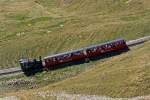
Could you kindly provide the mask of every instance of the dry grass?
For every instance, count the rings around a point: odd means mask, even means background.
[[[65,80],[52,85],[48,86],[41,90],[47,91],[45,90],[61,91],[65,91],[78,94],[81,93],[86,94],[101,95],[105,95],[115,97],[129,97],[145,95],[149,95],[150,93],[150,83],[149,85],[150,79],[150,73],[149,75],[150,69],[150,46],[150,42],[147,43],[136,47],[131,50],[131,51],[121,55],[110,58],[107,59],[107,61],[101,62],[97,62],[93,68],[84,73],[70,79]]]
[[[1,19],[0,28],[0,68],[19,66],[17,60],[23,57],[36,58],[39,56],[47,56],[47,55],[79,48],[95,44],[114,39],[121,37],[127,39],[127,40],[149,35],[150,31],[149,24],[150,23],[149,18],[150,17],[149,10],[149,0],[138,1],[136,0],[132,0],[129,5],[125,4],[124,1],[116,1],[114,4],[112,0],[111,1],[107,1],[102,0],[97,2],[95,1],[82,0],[72,1],[65,2],[65,6],[60,6],[60,2],[56,0],[28,0],[24,1],[20,0],[6,1],[2,0],[0,3],[0,21]],[[99,3],[102,7],[105,6],[105,10],[98,7]],[[109,11],[111,8],[115,8],[111,12]],[[85,13],[81,13],[85,11]]]
[[[0,2],[0,69],[3,68],[18,66],[18,59],[23,57],[36,58],[39,56],[47,56],[47,55],[79,48],[103,42],[121,37],[127,40],[133,39],[145,36],[150,34],[150,15],[149,11],[150,7],[150,0],[131,0],[130,2],[127,0],[101,0],[97,1],[95,0],[91,1],[87,0],[64,0],[67,2],[60,2],[56,0],[2,0]],[[39,83],[42,87],[50,83],[57,83],[34,91],[46,91],[51,89],[56,91],[63,90],[74,93],[82,93],[91,94],[106,95],[116,97],[127,97],[139,95],[144,95],[149,94],[149,60],[149,43],[145,43],[147,44],[133,48],[130,52],[98,62],[92,62],[94,63],[80,65],[75,68],[74,67],[68,68],[63,69],[52,72],[38,74],[32,79],[35,79],[35,83]],[[25,99],[30,99],[28,97],[35,98],[31,91],[25,91],[18,93],[12,93]],[[94,68],[76,77],[69,79],[65,80],[64,79],[71,77],[86,70],[88,67],[92,67],[94,64]],[[31,79],[24,76],[17,76],[16,78],[27,79]],[[65,81],[59,83],[60,79]],[[48,76],[48,80],[44,81],[44,80]],[[0,79],[1,81],[8,79]]]
[[[149,95],[150,93],[150,88],[149,90],[150,85],[149,83],[150,77],[149,71],[150,73],[150,61],[149,63],[150,57],[150,41],[146,43],[133,48],[128,52],[114,57],[108,58],[104,61],[99,61],[95,62],[95,66],[87,71],[76,76],[53,84],[48,85],[48,86],[37,89],[25,91],[20,90],[19,92],[13,92],[8,95],[10,95],[17,96],[22,98],[27,97],[32,97],[36,98],[36,93],[41,92],[45,92],[49,91],[56,92],[60,92],[64,91],[68,93],[79,94],[98,95],[102,96],[119,97],[133,97],[138,96]],[[49,99],[52,97],[45,97]],[[42,96],[41,99],[43,98]],[[24,98],[27,99],[29,98]]]

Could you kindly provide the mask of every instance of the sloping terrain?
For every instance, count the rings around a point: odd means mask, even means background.
[[[25,91],[20,90],[19,92],[14,92],[5,94],[8,96],[16,96],[23,99],[27,99],[27,100],[35,98],[36,99],[54,99],[54,100],[58,97],[52,96],[51,97],[51,93],[57,93],[61,96],[60,92],[61,93],[65,93],[78,94],[92,95],[107,96],[116,98],[117,97],[121,98],[124,97],[132,97],[149,95],[150,93],[150,61],[149,63],[150,57],[150,42],[147,42],[147,43],[131,48],[131,51],[124,53],[120,55],[105,59],[104,61],[102,60],[95,62],[94,66],[83,73],[80,74],[74,77],[58,82],[49,85],[45,87],[42,87],[38,89],[36,89]],[[137,99],[140,100],[148,100],[146,99]]]
[[[150,35],[150,0],[0,0],[0,69],[5,68],[18,66],[18,60],[23,57],[36,58],[39,56],[43,57],[52,54],[79,48],[99,43],[118,38],[124,38],[127,40],[134,39],[145,36]],[[8,77],[0,77],[0,97],[12,95],[20,98],[29,100],[38,99],[56,99],[56,96],[45,97],[36,95],[39,93],[54,92],[63,92],[75,94],[95,95],[115,97],[130,97],[148,95],[150,94],[150,62],[150,42],[131,48],[131,51],[124,53],[120,55],[83,64],[71,66],[53,71],[39,73],[31,77],[27,77],[23,75],[20,75]]]
[[[141,11],[146,10],[149,5],[150,1],[148,0],[91,0],[93,1],[87,0],[63,0],[61,1],[65,1],[64,4],[68,11],[74,11],[85,14],[90,13],[97,13],[101,14],[112,13],[121,13],[123,10],[123,13],[129,13],[129,9],[131,13],[132,12],[137,12]]]
[[[87,0],[1,0],[0,3],[0,69],[4,68],[13,67],[19,66],[17,61],[21,58],[36,58],[40,56],[44,57],[45,56],[56,53],[70,50],[91,45],[118,38],[122,37],[128,40],[148,35],[150,34],[150,12],[149,14],[150,8],[150,1],[148,0]]]
[[[107,61],[95,63],[95,67],[94,67],[86,72],[70,79],[68,79],[45,88],[47,90],[67,91],[73,93],[80,93],[91,94],[96,95],[94,94],[100,95],[104,95],[116,97],[128,97],[145,95],[149,95],[150,93],[150,46],[150,42],[143,44],[134,48],[130,51],[126,53],[110,58],[107,59]]]

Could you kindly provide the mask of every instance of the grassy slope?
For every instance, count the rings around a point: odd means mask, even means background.
[[[47,90],[66,91],[79,94],[80,93],[91,94],[96,95],[94,94],[100,95],[104,95],[116,97],[128,97],[145,95],[149,95],[150,91],[150,64],[150,42],[149,42],[139,46],[132,48],[129,52],[113,57],[107,59],[107,61],[101,62],[96,62],[94,67],[86,72],[79,75],[70,79],[65,80],[49,86],[48,86],[42,90]]]
[[[27,99],[27,100],[35,98],[42,99],[42,97],[36,97],[34,94],[38,92],[49,92],[47,91],[60,92],[65,91],[70,93],[85,94],[102,95],[114,97],[129,97],[138,96],[149,95],[150,93],[150,65],[150,61],[149,63],[150,57],[150,42],[147,42],[147,43],[137,46],[131,49],[131,51],[124,53],[120,55],[105,59],[105,61],[99,61],[95,62],[94,67],[90,69],[85,72],[78,75],[74,77],[46,86],[39,89],[29,90],[31,91],[25,91],[13,92],[8,95],[11,95],[18,96],[23,99]],[[52,97],[47,97],[45,98],[49,99]],[[57,98],[53,97],[51,98],[53,98]]]
[[[87,0],[66,0],[65,2],[61,2],[58,0],[17,0],[9,1],[1,0],[0,3],[0,54],[0,68],[3,68],[17,66],[18,59],[22,57],[27,57],[34,58],[40,56],[44,56],[73,49],[82,47],[93,44],[100,43],[105,41],[114,39],[120,37],[122,37],[128,40],[133,39],[144,36],[149,35],[150,31],[150,26],[149,28],[150,20],[150,14],[149,12],[150,8],[149,3],[150,5],[150,0],[132,0],[129,3],[128,0],[98,0],[100,1],[94,0],[91,1]]]
[[[81,64],[79,65],[75,65],[71,66],[56,70],[46,72],[38,73],[35,75],[31,77],[27,77],[23,74],[12,76],[0,77],[0,94],[1,96],[4,92],[5,93],[21,90],[26,89],[30,89],[42,87],[47,85],[55,83],[63,80],[77,75],[87,70],[93,66],[94,66],[94,62],[90,62],[90,63]],[[27,82],[24,82],[25,81]]]
[[[85,46],[92,44],[98,43],[120,37],[124,37],[126,39],[133,39],[144,36],[149,35],[150,29],[149,25],[150,23],[150,12],[149,14],[150,6],[149,8],[150,0],[131,0],[129,3],[128,0],[117,0],[113,2],[115,0],[91,0],[75,0],[71,2],[71,0],[66,0],[66,2],[59,2],[55,0],[27,0],[25,1],[21,0],[17,0],[9,1],[1,0],[0,5],[0,68],[5,68],[9,66],[16,66],[19,58],[23,56],[36,57],[40,55],[44,56],[46,55],[64,51]],[[25,88],[31,88],[34,84],[40,87],[45,85],[63,80],[69,77],[74,76],[86,70],[94,65],[94,68],[78,76],[44,88],[36,90],[34,91],[46,91],[52,89],[57,91],[60,90],[64,90],[75,93],[98,94],[103,95],[107,95],[117,97],[125,97],[139,95],[145,95],[150,93],[149,87],[149,47],[149,42],[144,45],[133,48],[130,52],[114,57],[103,60],[99,62],[91,62],[88,64],[84,64],[70,67],[46,73],[38,74],[34,77],[16,76],[8,78],[0,78],[0,81],[6,82],[10,80],[17,79],[25,80],[29,81],[33,80],[33,84],[28,85],[24,84],[14,85],[4,85],[0,83],[0,93],[6,93],[11,90],[21,90]],[[30,96],[32,100],[34,95],[28,91],[24,91],[17,94],[13,92],[13,94],[21,96],[25,98]]]

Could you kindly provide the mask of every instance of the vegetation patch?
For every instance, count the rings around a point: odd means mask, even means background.
[[[65,68],[53,71],[46,72],[40,73],[32,77],[26,77],[22,75],[11,77],[5,78],[1,78],[1,83],[3,82],[8,83],[12,81],[13,80],[20,80],[14,83],[22,81],[20,82],[24,84],[24,80],[26,82],[31,82],[30,79],[38,87],[34,87],[34,89],[25,87],[22,85],[21,89],[19,90],[12,88],[5,87],[5,85],[0,85],[3,90],[1,93],[2,96],[16,96],[20,98],[29,100],[30,99],[37,98],[46,99],[44,98],[51,99],[57,99],[57,96],[53,96],[51,95],[57,93],[61,94],[60,93],[72,94],[89,95],[106,96],[106,97],[123,98],[140,96],[149,95],[150,92],[149,87],[149,65],[149,58],[150,60],[149,51],[150,51],[149,42],[146,43],[132,48],[131,47],[131,51],[124,53],[120,55],[92,62],[80,65]],[[22,89],[28,89],[23,91],[22,90]],[[44,93],[42,97],[41,93]],[[39,94],[40,93],[41,95],[37,95],[37,93]],[[32,86],[31,84],[30,87]]]
[[[52,84],[60,81],[63,80],[67,79],[67,78],[75,76],[87,70],[93,66],[94,66],[94,62],[92,62],[88,63],[79,65],[70,66],[60,69],[52,71],[45,72],[39,73],[38,73],[35,75],[30,77],[26,77],[26,76],[22,74],[14,76],[2,77],[0,77],[0,95],[4,93],[12,92],[21,90],[26,89],[24,90],[33,89],[39,88],[45,86],[49,84]]]

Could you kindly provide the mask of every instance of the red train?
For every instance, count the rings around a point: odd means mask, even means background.
[[[55,69],[56,66],[59,65],[70,62],[80,61],[81,60],[85,60],[96,57],[100,56],[104,54],[116,51],[125,50],[129,50],[128,46],[126,45],[126,41],[123,39],[119,39],[115,40],[105,43],[97,45],[95,45],[88,47],[80,49],[67,52],[63,53],[61,53],[50,56],[45,57],[42,61],[41,58],[38,61],[35,59],[31,61],[30,61],[26,59],[22,59],[20,60],[20,64],[22,69],[25,74],[35,72],[40,70],[40,69],[44,70],[42,69]]]

